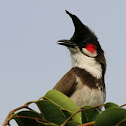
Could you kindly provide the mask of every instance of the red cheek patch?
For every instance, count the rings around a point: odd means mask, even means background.
[[[85,47],[85,48],[92,53],[94,53],[96,50],[96,46],[90,43]]]

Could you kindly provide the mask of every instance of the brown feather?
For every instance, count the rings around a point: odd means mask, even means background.
[[[58,90],[63,93],[69,97],[71,96],[76,89],[77,88],[77,84],[78,84],[76,80],[78,76],[81,79],[82,83],[90,88],[98,89],[96,88],[100,87],[102,91],[103,90],[105,89],[105,85],[103,79],[104,78],[98,79],[94,77],[88,72],[83,69],[77,68],[79,67],[75,67],[73,68],[67,73],[63,76],[55,86],[54,89]]]
[[[63,76],[55,86],[53,89],[55,89],[63,93],[69,97],[70,97],[75,90],[76,88],[77,83],[76,80],[74,73],[71,71],[74,71],[74,69],[71,69],[70,71]]]

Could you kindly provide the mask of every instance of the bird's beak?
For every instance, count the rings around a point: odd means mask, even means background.
[[[75,43],[70,41],[71,40],[66,40],[65,39],[57,41],[58,44],[63,45],[67,47],[69,47],[73,48],[77,45]]]

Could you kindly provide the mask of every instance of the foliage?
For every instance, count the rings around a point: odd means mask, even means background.
[[[112,125],[121,126],[126,126],[126,109],[120,108],[124,106],[122,106],[120,107],[114,103],[108,103],[100,105],[94,107],[90,106],[86,106],[79,108],[78,107],[72,100],[65,95],[60,92],[56,90],[49,90],[51,91],[47,92],[45,96],[40,99],[39,100],[26,103],[25,105],[15,109],[9,113],[3,125],[4,126],[5,126],[13,119],[16,121],[19,126],[46,126],[44,125],[51,126],[98,126],[114,126]],[[32,103],[36,104],[40,111],[41,112],[36,112],[36,111],[30,108],[29,109],[29,104],[34,104]],[[104,106],[105,109],[102,111],[99,109]],[[27,109],[21,111],[22,107],[23,108]]]

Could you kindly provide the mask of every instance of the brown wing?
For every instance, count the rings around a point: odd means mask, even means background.
[[[70,71],[63,76],[55,86],[53,89],[55,89],[63,93],[69,97],[72,95],[76,88],[77,83],[76,80],[76,74],[74,70],[75,69],[71,69]]]

